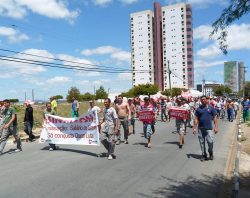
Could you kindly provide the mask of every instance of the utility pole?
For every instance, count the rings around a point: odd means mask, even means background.
[[[204,96],[205,94],[205,79],[203,75],[202,84],[202,92]]]
[[[24,97],[24,101],[26,101],[27,100],[26,93],[25,91],[24,95],[25,93]]]
[[[246,68],[249,68],[244,66],[239,68],[243,68],[244,69],[243,74],[244,72],[243,77],[243,98],[245,95],[245,75],[247,71],[246,72]]]
[[[168,59],[167,64],[168,62],[168,68],[169,82],[170,95],[172,98],[172,94],[171,81],[171,73],[172,73],[170,69],[170,64]]]
[[[34,89],[32,89],[32,101],[34,101]]]

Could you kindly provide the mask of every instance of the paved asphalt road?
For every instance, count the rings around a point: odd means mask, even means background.
[[[128,145],[122,144],[116,147],[115,151],[117,156],[116,160],[108,160],[104,157],[96,157],[98,153],[104,152],[104,147],[80,146],[69,146],[61,145],[60,150],[49,152],[47,145],[35,143],[23,143],[23,152],[17,153],[6,153],[0,157],[0,198],[39,198],[43,197],[50,198],[119,198],[168,197],[172,198],[181,197],[199,198],[200,197],[215,197],[218,193],[223,176],[229,149],[231,143],[233,123],[225,121],[220,121],[220,132],[216,135],[214,153],[215,157],[214,161],[200,162],[200,150],[197,135],[193,135],[191,129],[188,128],[183,149],[178,149],[178,136],[175,132],[175,121],[165,123],[157,122],[156,131],[152,139],[154,146],[150,149],[144,147],[145,140],[140,135],[142,127],[137,121],[136,130],[137,134],[130,136]],[[15,145],[8,145],[5,149],[6,152],[14,148]]]

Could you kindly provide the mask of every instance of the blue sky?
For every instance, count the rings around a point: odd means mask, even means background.
[[[0,55],[32,60],[63,64],[74,64],[65,61],[59,62],[52,59],[59,59],[87,64],[91,64],[109,67],[124,69],[130,69],[130,30],[129,17],[130,13],[145,10],[153,10],[153,1],[149,0],[35,0],[0,0]],[[117,93],[128,90],[131,86],[131,74],[109,74],[105,73],[70,70],[18,63],[0,60],[0,80],[2,87],[0,99],[9,98],[17,98],[24,100],[25,91],[27,98],[31,98],[31,90],[34,89],[35,99],[46,99],[53,95],[59,94],[65,96],[70,87],[75,86],[83,93],[88,92],[93,93],[101,84],[111,93]],[[228,38],[229,50],[228,55],[223,55],[218,49],[218,45],[215,39],[209,39],[208,35],[211,30],[211,24],[220,16],[221,12],[228,4],[230,0],[186,0],[193,6],[194,50],[195,84],[200,83],[203,77],[208,81],[223,82],[223,62],[232,60],[239,61],[244,61],[247,67],[246,80],[250,80],[250,14],[245,16],[229,27],[229,34]],[[40,57],[21,54],[16,54],[4,51],[5,49],[51,58],[45,59]],[[166,0],[157,1],[163,6],[182,1]],[[94,66],[84,65],[90,68]]]

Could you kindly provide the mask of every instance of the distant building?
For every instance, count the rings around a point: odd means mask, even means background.
[[[244,62],[239,62],[238,65],[238,79],[239,91],[243,90],[245,81],[245,69]]]
[[[202,92],[202,84],[197,84],[196,86],[198,87],[196,89],[201,92]]]
[[[132,74],[132,82],[133,86],[140,84],[146,84],[148,83],[157,85],[160,90],[170,89],[169,78],[169,70],[171,71],[171,75],[170,79],[171,83],[171,87],[188,88],[193,88],[194,84],[193,57],[193,41],[192,18],[192,12],[191,5],[183,3],[161,7],[159,3],[154,3],[154,12],[149,10],[133,13],[130,16],[130,21],[131,25],[130,29],[131,33],[131,64],[133,73]]]
[[[237,71],[238,73],[237,68],[237,62],[235,61],[231,61],[229,62],[225,62],[224,65],[224,85],[228,87],[234,92],[238,92],[238,82],[237,78],[238,80]]]
[[[217,87],[221,86],[223,84],[219,83],[206,83],[204,86],[204,93],[203,91],[204,95],[209,96],[214,96],[214,89]]]

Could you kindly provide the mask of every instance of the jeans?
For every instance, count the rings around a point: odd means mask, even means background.
[[[3,130],[0,140],[0,151],[1,153],[4,149],[4,148],[6,145],[8,139],[11,134],[13,135],[17,143],[17,149],[18,149],[22,150],[21,145],[21,141],[18,133],[17,128],[15,125],[14,127],[10,127],[6,129],[3,129]]]
[[[24,129],[25,133],[29,136],[29,139],[30,141],[36,137],[32,134],[33,123],[31,122],[26,122],[28,121],[24,122]]]
[[[233,120],[233,110],[234,109],[231,108],[227,109],[228,116],[228,120],[231,121]]]
[[[150,124],[146,123],[143,123],[143,125],[144,137],[147,139],[149,139],[153,133],[154,127],[154,123]]]
[[[199,140],[202,153],[203,157],[204,156],[208,155],[206,153],[206,146],[205,141],[207,141],[208,147],[208,151],[211,156],[213,153],[213,148],[214,134],[213,130],[210,130],[199,128],[198,133],[198,138]]]

